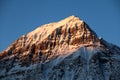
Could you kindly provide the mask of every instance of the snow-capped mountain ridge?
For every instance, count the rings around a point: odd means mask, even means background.
[[[34,30],[29,33],[22,36],[11,44],[6,50],[1,53],[0,54],[0,78],[1,80],[10,79],[14,80],[18,79],[29,80],[79,80],[119,80],[120,78],[120,73],[116,71],[119,71],[119,66],[120,48],[116,46],[109,43],[102,39],[99,39],[95,32],[92,30],[90,28],[86,23],[75,16],[71,16],[61,21],[43,25]],[[33,78],[32,74],[36,74]]]
[[[44,44],[44,42],[48,44],[50,44],[52,41],[53,39],[54,44],[62,44],[64,42],[68,44],[70,43],[71,44],[78,44],[73,42],[77,42],[78,40],[82,40],[78,42],[83,45],[84,44],[88,45],[86,44],[87,40],[89,40],[88,43],[92,43],[96,41],[94,39],[98,40],[97,36],[88,26],[85,22],[81,21],[78,17],[72,16],[71,16],[67,18],[63,20],[62,20],[59,22],[47,24],[39,27],[33,31],[25,35],[24,35],[17,40],[9,47],[8,48],[6,51],[6,52],[10,51],[13,46],[14,46],[17,51],[21,49],[22,48],[26,48],[31,46],[35,44],[37,45]],[[94,40],[90,40],[91,39],[92,39]],[[43,48],[42,50],[44,50]],[[89,38],[90,37],[92,38]],[[70,38],[72,39],[69,39]]]
[[[62,27],[66,28],[67,26],[67,29],[74,28],[75,26],[79,26],[84,25],[84,22],[86,26],[85,25],[83,29],[85,30],[81,32],[83,33],[79,34],[75,34],[77,35],[81,35],[82,36],[86,33],[88,32],[84,31],[89,28],[90,31],[88,31],[93,33],[93,31],[91,31],[89,27],[88,27],[86,23],[81,20],[77,17],[73,16],[71,16],[67,18],[58,22],[56,22],[44,25],[39,27],[33,31],[27,34],[26,36],[28,39],[27,38],[26,43],[29,39],[30,38],[32,37],[33,41],[31,42],[35,43],[39,41],[37,40],[41,40],[41,41],[47,38],[48,38],[49,34],[50,35],[57,30],[59,31]],[[97,36],[95,33],[93,34],[96,36]],[[63,31],[62,29],[61,33]]]

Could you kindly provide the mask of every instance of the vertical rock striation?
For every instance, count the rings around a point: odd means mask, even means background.
[[[114,45],[107,42],[103,39],[99,39],[94,31],[90,29],[90,28],[86,23],[75,16],[71,16],[67,18],[58,22],[56,22],[44,25],[41,26],[29,33],[22,36],[12,43],[7,49],[0,53],[0,79],[3,80],[119,80],[120,78],[120,48]],[[35,76],[32,75],[35,74]]]

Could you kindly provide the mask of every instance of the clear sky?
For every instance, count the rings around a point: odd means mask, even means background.
[[[78,16],[78,17],[86,22],[98,35],[102,37],[109,42],[117,45],[120,46],[120,0],[0,0],[0,52],[5,49],[15,40],[24,34],[25,34],[33,30],[39,26],[44,24],[52,22],[56,22],[69,16],[74,15]]]

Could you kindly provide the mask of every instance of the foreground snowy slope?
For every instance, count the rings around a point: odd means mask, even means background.
[[[29,33],[22,36],[11,44],[6,50],[0,53],[0,80],[119,80],[120,78],[120,48],[114,45],[107,42],[103,39],[99,39],[94,31],[92,31],[86,23],[75,16],[71,16],[61,21],[48,24],[41,26]]]

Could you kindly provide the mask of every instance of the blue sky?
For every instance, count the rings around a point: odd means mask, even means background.
[[[25,34],[33,30],[39,26],[44,24],[52,22],[56,22],[69,16],[74,15],[78,16],[78,17],[86,22],[98,35],[102,37],[109,42],[117,45],[120,46],[120,5],[120,1],[118,0],[0,0],[0,52],[5,49],[15,40],[24,34]]]

